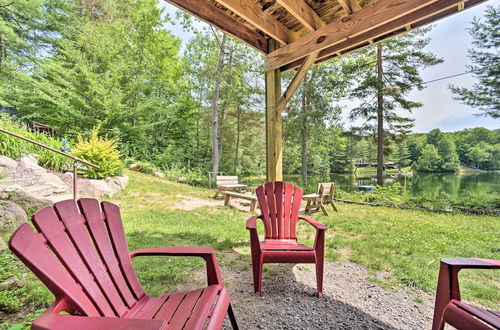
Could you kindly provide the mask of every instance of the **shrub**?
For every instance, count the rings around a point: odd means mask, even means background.
[[[149,174],[150,174],[156,171],[160,171],[159,170],[154,164],[148,162],[142,161],[136,161],[132,163],[135,164],[139,166],[139,168],[137,171],[142,173]]]
[[[0,154],[13,159],[18,159],[25,155],[33,155],[37,158],[39,165],[56,171],[63,171],[71,168],[72,163],[71,159],[60,155],[51,151],[27,142],[4,133],[0,133]],[[6,114],[0,114],[0,126],[6,130],[51,147],[57,150],[61,150],[61,142],[59,139],[43,134],[36,134],[30,131],[14,120]]]
[[[99,127],[95,127],[92,131],[90,139],[86,142],[79,134],[78,138],[78,142],[71,153],[75,156],[81,158],[100,167],[99,170],[89,166],[88,165],[86,170],[82,172],[82,176],[95,179],[104,178],[121,174],[123,170],[123,165],[120,159],[120,153],[117,149],[116,142],[110,139],[104,138],[98,136],[99,131]]]

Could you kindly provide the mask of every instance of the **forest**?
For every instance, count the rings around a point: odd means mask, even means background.
[[[123,160],[147,162],[165,171],[176,171],[204,178],[208,171],[242,175],[261,175],[265,173],[265,136],[263,58],[255,51],[210,27],[198,28],[192,18],[180,13],[174,17],[162,13],[157,0],[56,0],[10,1],[0,0],[0,102],[3,112],[24,122],[35,121],[53,127],[57,138],[64,138],[76,145],[78,135],[88,138],[96,128],[101,135],[115,141]],[[357,160],[391,162],[423,172],[453,172],[459,169],[460,164],[483,170],[500,170],[500,130],[477,128],[444,134],[438,128],[426,134],[412,133],[413,121],[408,115],[423,105],[407,98],[410,91],[427,87],[419,73],[421,69],[439,64],[444,60],[424,49],[429,43],[428,31],[433,27],[425,27],[312,68],[283,115],[284,145],[283,167],[285,173],[302,175],[353,172]],[[475,90],[466,90],[458,86],[452,86],[461,102],[475,105],[493,118],[498,115],[498,100],[486,100],[484,94],[498,93],[498,84],[489,73]],[[473,22],[470,32],[478,38],[488,38],[499,10],[490,6],[486,15],[490,22]],[[359,106],[349,109],[351,119],[361,119],[363,126],[347,129],[341,119],[341,100],[358,100]],[[164,27],[167,21],[195,34],[185,46]],[[485,74],[476,67],[488,64],[478,62],[470,71]],[[284,75],[283,86],[291,79],[292,73]],[[483,42],[480,47],[496,47]]]

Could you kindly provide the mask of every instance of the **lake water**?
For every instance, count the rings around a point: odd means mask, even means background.
[[[393,174],[384,176],[386,184],[390,184],[396,182],[400,182],[402,186],[409,190],[413,196],[420,197],[424,197],[433,199],[439,197],[442,193],[446,193],[452,198],[464,196],[471,194],[500,194],[500,173],[455,174],[453,173],[415,173],[414,171],[413,175],[405,175]],[[346,191],[353,191],[358,190],[357,185],[376,185],[376,172],[361,175],[343,174],[332,174],[329,176],[310,176],[306,188],[302,185],[300,175],[285,175],[284,180],[293,183],[302,187],[306,193],[312,193],[316,191],[317,184],[321,182],[335,182],[337,187]],[[255,186],[263,183],[259,180],[244,180],[242,181]]]

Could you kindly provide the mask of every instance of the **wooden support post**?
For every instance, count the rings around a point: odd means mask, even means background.
[[[277,111],[277,102],[281,95],[281,72],[278,68],[265,73],[266,93],[266,154],[267,176],[267,181],[283,181],[282,170],[282,124],[281,113]],[[278,42],[270,38],[269,43],[269,50],[272,51],[276,50],[279,46]]]

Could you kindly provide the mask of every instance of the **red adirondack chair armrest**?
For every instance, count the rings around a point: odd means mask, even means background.
[[[246,227],[249,230],[257,229],[256,225],[257,219],[262,219],[262,216],[252,216],[247,220]]]
[[[299,220],[303,220],[307,222],[311,225],[316,229],[319,230],[327,230],[327,227],[323,224],[311,218],[310,218],[299,216]]]
[[[216,284],[223,285],[222,280],[216,258],[215,252],[212,248],[204,247],[199,247],[178,246],[174,247],[169,247],[151,248],[135,250],[130,253],[130,259],[139,256],[189,256],[200,257],[204,259],[206,263],[207,273],[207,279],[208,285]]]
[[[462,269],[500,269],[500,260],[473,258],[445,258],[441,259],[435,305],[434,314],[433,329],[437,329],[443,315],[443,311],[451,300],[461,300],[458,273]]]

